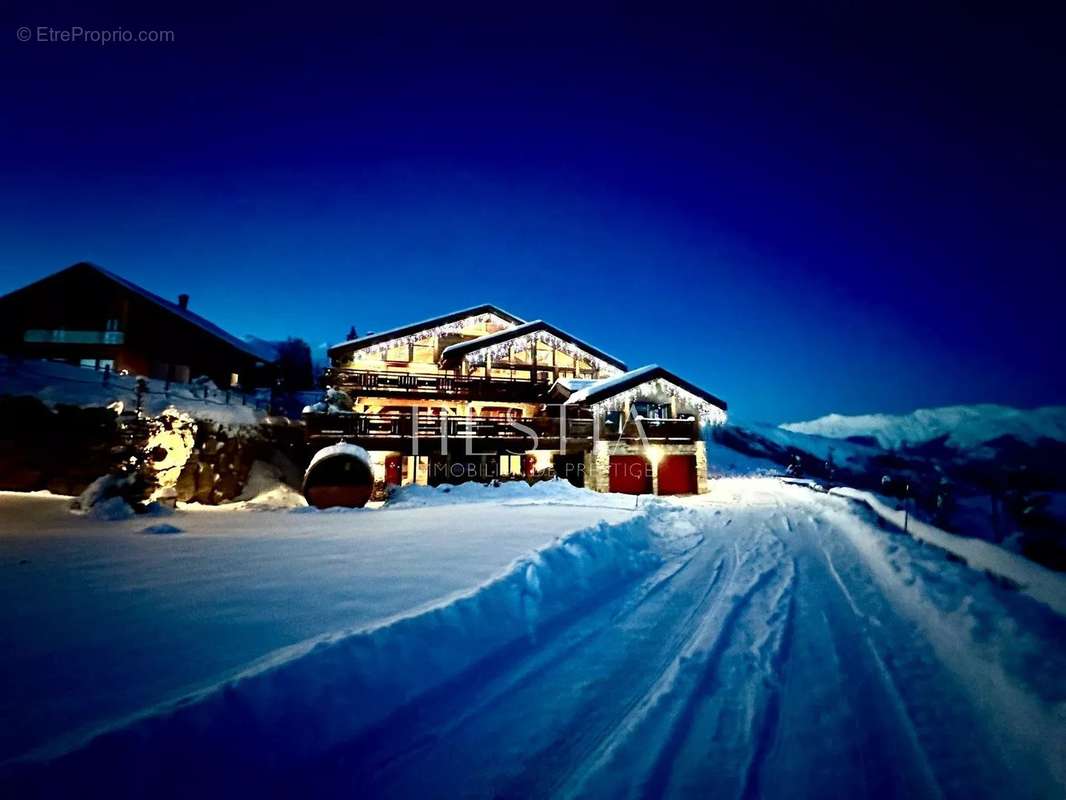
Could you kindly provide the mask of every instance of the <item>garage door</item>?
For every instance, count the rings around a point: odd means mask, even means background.
[[[642,456],[630,456],[612,455],[609,462],[609,491],[628,494],[650,494],[653,488],[651,467],[647,459]]]
[[[658,491],[660,495],[694,494],[698,492],[696,461],[695,456],[685,455],[667,455],[662,458],[658,468]]]

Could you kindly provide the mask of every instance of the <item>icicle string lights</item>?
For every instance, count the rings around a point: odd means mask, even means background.
[[[618,368],[590,354],[578,347],[545,331],[534,331],[527,334],[474,351],[468,354],[465,359],[469,364],[478,365],[485,363],[486,359],[499,360],[506,360],[518,353],[528,352],[532,349],[534,342],[541,343],[573,358],[587,361],[597,368],[603,375],[610,377],[622,374]]]
[[[627,403],[647,400],[656,396],[660,397],[667,396],[677,399],[684,409],[697,414],[702,424],[724,424],[727,415],[723,410],[686,390],[660,378],[658,378],[611,396],[590,406],[593,410],[611,411],[624,409]]]
[[[362,356],[381,354],[398,347],[404,347],[422,340],[443,335],[457,333],[476,324],[494,323],[503,326],[511,326],[511,323],[491,313],[487,313],[465,318],[441,325],[422,329],[411,334],[375,343],[355,349],[351,354],[352,359]]]

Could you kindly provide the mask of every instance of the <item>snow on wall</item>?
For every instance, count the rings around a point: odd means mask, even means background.
[[[23,777],[72,786],[91,776],[121,777],[132,789],[145,776],[157,776],[192,763],[205,774],[220,774],[239,765],[273,765],[279,768],[322,753],[339,742],[351,740],[413,699],[456,678],[486,658],[535,639],[538,629],[573,609],[609,595],[612,589],[649,572],[664,561],[663,553],[693,535],[695,510],[654,501],[627,521],[613,525],[603,523],[567,535],[517,560],[495,579],[445,604],[372,628],[319,639],[277,652],[232,681],[165,709],[158,709],[120,729],[98,737],[81,749],[47,764],[47,772],[32,774],[37,765],[28,765]]]

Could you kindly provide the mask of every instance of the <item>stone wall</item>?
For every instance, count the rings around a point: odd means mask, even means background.
[[[609,467],[611,455],[639,455],[647,457],[647,448],[641,443],[599,441],[595,444],[593,449],[585,454],[585,487],[595,491],[609,492]],[[656,444],[649,446],[656,448],[663,455],[695,455],[696,461],[698,493],[709,492],[707,453],[703,440],[690,443]],[[658,495],[658,477],[657,470],[653,470],[653,492]]]
[[[212,505],[233,500],[242,493],[254,461],[261,460],[279,467],[286,482],[295,487],[300,487],[303,471],[309,458],[301,425],[223,426],[203,421],[197,423],[194,447],[180,474],[175,487],[178,500]]]

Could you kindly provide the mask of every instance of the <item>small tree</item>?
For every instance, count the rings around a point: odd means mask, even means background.
[[[312,388],[314,384],[314,379],[310,346],[303,339],[291,337],[277,345],[279,378],[278,382],[283,389],[291,391]]]
[[[345,341],[352,341],[358,338],[356,327],[353,324],[350,328]]]

